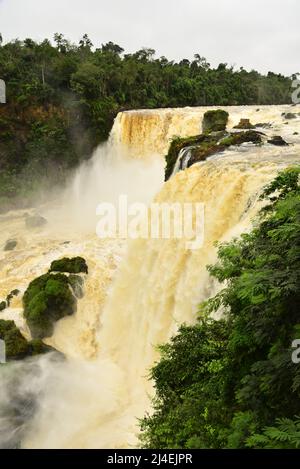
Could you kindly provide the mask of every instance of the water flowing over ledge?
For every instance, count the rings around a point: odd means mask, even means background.
[[[125,448],[137,445],[137,417],[141,417],[149,408],[149,396],[152,392],[151,385],[147,380],[147,371],[157,356],[154,346],[169,339],[182,322],[194,322],[199,302],[214,294],[218,288],[206,272],[206,265],[216,260],[215,241],[228,240],[250,229],[252,221],[259,207],[258,198],[261,189],[283,168],[292,163],[299,163],[300,141],[295,132],[300,132],[300,116],[286,125],[282,113],[292,110],[296,113],[300,111],[300,107],[281,106],[259,107],[226,107],[230,115],[229,127],[233,127],[242,118],[248,118],[253,122],[272,122],[272,128],[264,131],[273,135],[280,135],[292,145],[283,148],[270,145],[259,147],[253,145],[235,148],[178,173],[163,185],[162,158],[173,135],[187,136],[199,133],[202,116],[206,108],[190,108],[124,112],[117,116],[108,144],[98,150],[90,162],[79,169],[71,184],[63,193],[56,206],[43,208],[50,223],[43,230],[35,232],[25,231],[21,214],[1,219],[1,244],[10,236],[19,239],[17,250],[1,255],[0,294],[18,286],[22,292],[30,280],[45,271],[52,260],[63,255],[82,255],[88,260],[89,272],[84,298],[78,302],[79,306],[76,314],[57,323],[54,335],[46,341],[65,353],[68,359],[64,362],[53,362],[46,356],[35,360],[37,371],[35,375],[27,362],[15,364],[25,371],[15,395],[21,396],[24,390],[34,395],[39,406],[23,437],[22,446],[31,448]],[[142,198],[148,201],[155,195],[156,202],[203,202],[205,206],[205,241],[202,249],[189,251],[182,240],[130,240],[127,245],[117,240],[99,240],[94,233],[95,205],[105,199],[115,200],[119,193],[128,191],[134,199]],[[22,320],[20,299],[6,312],[0,314],[15,317],[19,322],[25,335],[29,333]],[[9,402],[7,383],[2,382],[0,388],[1,401]]]

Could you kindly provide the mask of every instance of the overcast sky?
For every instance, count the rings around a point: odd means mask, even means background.
[[[237,67],[242,66],[248,69],[254,68],[265,73],[270,70],[290,75],[300,71],[300,26],[300,0],[252,0],[245,2],[241,0],[53,0],[0,0],[0,31],[5,42],[15,38],[23,39],[27,37],[40,40],[46,37],[52,39],[55,32],[60,32],[76,43],[83,34],[87,33],[96,47],[108,41],[112,41],[122,46],[129,53],[144,47],[155,48],[157,55],[164,55],[171,59],[192,58],[195,52],[206,58],[213,65],[224,62]]]

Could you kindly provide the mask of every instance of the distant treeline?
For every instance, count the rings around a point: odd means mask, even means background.
[[[184,59],[179,62],[170,61],[165,57],[155,58],[155,50],[144,48],[132,54],[126,54],[120,46],[110,42],[95,50],[87,35],[83,36],[78,45],[72,44],[61,34],[55,34],[53,46],[48,39],[38,43],[31,39],[17,40],[4,44],[0,34],[0,78],[5,80],[7,88],[7,104],[0,104],[0,210],[5,208],[17,196],[26,204],[31,194],[42,181],[62,181],[68,169],[76,166],[81,160],[89,157],[96,146],[108,136],[114,118],[118,111],[126,109],[210,105],[281,104],[291,102],[291,78],[270,72],[265,76],[255,71],[236,70],[224,63],[213,69],[205,59],[196,53],[192,61]]]

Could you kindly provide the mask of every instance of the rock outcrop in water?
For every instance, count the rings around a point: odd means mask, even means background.
[[[55,322],[64,317],[72,314],[76,311],[77,305],[77,298],[82,298],[83,294],[83,280],[80,276],[74,274],[83,273],[88,273],[88,267],[86,261],[81,257],[76,257],[72,258],[63,258],[52,262],[48,273],[40,276],[32,281],[25,292],[23,297],[24,315],[33,338],[42,338],[52,336]]]
[[[9,251],[14,250],[14,249],[17,245],[17,240],[13,239],[8,239],[5,244],[4,249],[4,251]]]
[[[6,360],[8,361],[13,360],[17,360],[22,359],[27,357],[41,354],[46,353],[51,351],[55,351],[55,349],[43,343],[41,339],[36,339],[29,341],[22,335],[20,331],[17,327],[14,321],[10,320],[6,320],[0,319],[0,339],[5,342]]]
[[[276,146],[288,146],[288,143],[280,136],[273,136],[272,138],[268,140],[268,144],[269,143]]]
[[[184,167],[189,167],[198,162],[204,161],[209,157],[222,152],[231,146],[237,146],[247,142],[255,144],[262,144],[262,133],[255,130],[248,130],[246,131],[232,133],[228,132],[214,132],[207,134],[202,134],[198,136],[182,139],[178,138],[172,141],[166,159],[167,163],[165,173],[165,180],[169,179],[173,172],[178,158],[180,158],[180,151],[185,148],[189,148],[189,158]],[[182,167],[181,162],[179,161],[178,169],[186,169]]]
[[[227,111],[221,110],[210,110],[212,111],[207,111],[204,115],[202,125],[202,129],[203,133],[208,132],[208,133],[216,131],[224,131],[226,128],[228,121],[229,115]]]
[[[24,294],[23,300],[24,310],[24,315],[33,338],[42,338],[52,336],[55,322],[64,317],[73,314],[76,310],[76,299],[71,290],[69,281],[67,276],[61,273],[57,274],[47,273],[33,280],[29,285]]]
[[[73,274],[84,273],[88,274],[88,267],[86,262],[84,258],[78,256],[73,258],[69,258],[65,257],[61,259],[53,261],[51,264],[49,272],[67,272]]]
[[[250,121],[250,119],[247,119],[241,118],[239,124],[234,127],[236,129],[253,129],[255,127]]]

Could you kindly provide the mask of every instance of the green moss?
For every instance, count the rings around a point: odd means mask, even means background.
[[[262,143],[262,134],[256,131],[249,130],[244,132],[233,133],[229,135],[220,141],[219,144],[222,146],[228,147],[234,145],[240,145],[243,143],[250,142],[258,144]]]
[[[67,315],[73,314],[76,308],[76,300],[70,289],[68,277],[63,274],[52,274],[48,273],[37,278],[30,283],[23,296],[24,314],[33,338],[41,338],[51,336],[53,332],[55,322]]]
[[[185,147],[201,143],[205,137],[204,135],[191,136],[193,137],[183,138],[177,137],[172,140],[166,157],[165,180],[168,180],[171,175],[172,175],[173,169],[175,165],[180,151]]]
[[[31,356],[42,354],[53,351],[55,351],[57,350],[52,347],[47,345],[40,339],[34,339],[28,342],[30,353]]]
[[[228,112],[220,109],[221,110],[213,110],[207,111],[204,115],[202,125],[202,129],[204,133],[208,133],[216,131],[222,131],[226,130],[226,128],[228,121],[229,116]]]
[[[79,257],[69,258],[65,258],[67,257],[57,260],[53,261],[51,264],[49,272],[53,271],[60,272],[66,272],[74,274],[81,273],[88,273],[88,267],[84,258],[77,256]]]
[[[5,342],[6,354],[6,360],[13,359],[20,359],[25,357],[29,352],[29,346],[27,341],[22,335],[18,328],[16,326],[14,321],[10,320],[0,320],[0,338]]]
[[[5,343],[6,361],[23,359],[27,357],[42,354],[53,351],[57,351],[54,348],[44,344],[42,340],[36,339],[29,341],[22,335],[20,331],[17,327],[14,321],[10,320],[0,320],[0,339],[4,341]]]
[[[167,156],[166,181],[172,173],[180,151],[185,147],[192,146],[191,151],[191,156],[188,162],[188,168],[197,162],[204,161],[209,157],[225,150],[230,146],[239,145],[246,142],[251,142],[257,144],[261,144],[263,134],[255,130],[247,130],[249,131],[231,133],[221,132],[210,134],[204,134],[186,139],[177,139],[172,142]]]

